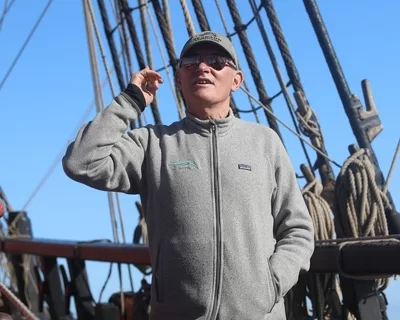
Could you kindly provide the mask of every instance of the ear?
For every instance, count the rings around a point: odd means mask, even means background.
[[[234,76],[231,89],[233,92],[239,89],[239,88],[243,82],[244,78],[244,76],[242,72],[240,71],[236,71]]]

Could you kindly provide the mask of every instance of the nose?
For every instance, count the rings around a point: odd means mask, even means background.
[[[204,61],[201,61],[198,66],[197,68],[197,72],[198,71],[202,72],[209,71],[209,67],[210,68]]]

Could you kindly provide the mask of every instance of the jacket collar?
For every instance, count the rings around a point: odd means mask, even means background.
[[[215,126],[217,131],[217,135],[223,135],[228,132],[234,123],[236,119],[231,108],[230,107],[227,117],[223,118],[203,120],[198,118],[193,115],[186,109],[186,114],[185,123],[196,131],[204,135],[209,135],[212,131],[212,127]]]

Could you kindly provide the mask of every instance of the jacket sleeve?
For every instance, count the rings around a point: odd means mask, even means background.
[[[116,96],[109,106],[96,115],[94,119],[80,129],[74,142],[69,145],[62,161],[63,168],[67,176],[74,180],[100,190],[126,192],[124,193],[138,194],[144,182],[143,168],[148,140],[148,131],[145,127],[126,132],[131,121],[136,120],[145,107],[144,97],[141,92],[136,91],[128,86],[127,90]]]
[[[279,138],[275,133],[275,156],[272,163],[275,173],[276,186],[272,199],[272,210],[274,217],[274,231],[276,239],[276,245],[274,254],[270,257],[270,263],[278,291],[278,300],[282,297],[297,283],[299,274],[308,271],[310,266],[310,259],[314,250],[314,233],[313,222],[300,190],[293,168],[288,155]]]

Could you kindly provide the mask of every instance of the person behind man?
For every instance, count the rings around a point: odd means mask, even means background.
[[[297,283],[299,273],[308,271],[310,258],[314,249],[312,221],[300,192],[290,160],[277,134],[268,127],[236,118],[230,108],[230,94],[238,89],[243,81],[243,74],[238,68],[237,58],[233,45],[228,38],[214,32],[203,32],[190,38],[182,49],[176,75],[177,84],[187,104],[186,118],[168,125],[152,125],[127,131],[129,124],[139,116],[150,103],[163,80],[158,73],[148,68],[133,74],[129,85],[101,112],[92,121],[81,128],[75,140],[68,148],[63,160],[63,167],[68,177],[97,189],[140,195],[148,228],[149,246],[153,270],[150,319],[253,319],[286,319],[283,296]]]

